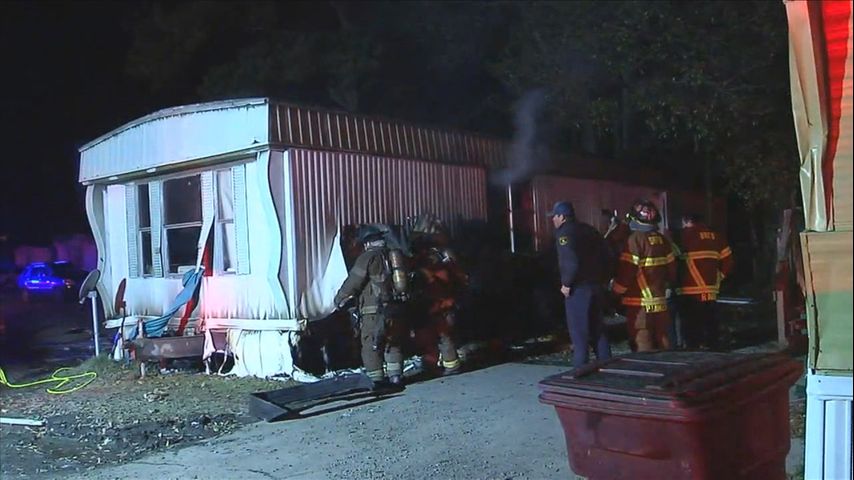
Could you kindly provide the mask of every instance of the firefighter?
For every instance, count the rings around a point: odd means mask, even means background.
[[[677,290],[682,321],[683,336],[687,348],[693,349],[700,348],[718,349],[719,344],[719,323],[714,311],[721,281],[731,272],[734,264],[731,250],[722,234],[714,231],[702,223],[699,215],[689,214],[682,217],[680,269],[680,281]]]
[[[416,330],[416,340],[424,354],[425,365],[431,366],[440,363],[436,352],[437,343],[444,375],[453,375],[461,372],[461,362],[458,356],[454,339],[457,304],[457,298],[467,285],[468,279],[449,248],[439,239],[431,240],[427,235],[418,237],[414,242],[417,268],[416,274],[421,286],[420,306],[426,318]]]
[[[608,246],[610,258],[608,280],[612,280],[616,274],[617,261],[624,248],[625,243],[631,232],[628,226],[628,215],[625,220],[619,216],[617,210],[602,210],[603,216],[608,219],[609,224],[607,230],[604,235],[605,240]],[[605,296],[605,310],[608,315],[618,314],[625,316],[625,310],[618,299],[609,294]]]
[[[589,346],[593,346],[598,360],[606,360],[611,357],[610,347],[605,332],[602,315],[603,305],[603,287],[608,275],[608,258],[607,247],[601,234],[592,226],[576,221],[573,205],[568,202],[562,201],[556,203],[549,215],[555,228],[555,241],[558,257],[561,284],[560,291],[565,300],[566,319],[573,347],[573,366],[577,368],[587,364],[589,360]]]
[[[604,237],[608,244],[614,258],[618,257],[622,253],[625,243],[631,232],[626,221],[619,217],[617,210],[604,210],[603,213],[609,220],[609,225]]]
[[[627,325],[630,345],[633,351],[646,351],[666,349],[670,348],[669,332],[671,321],[667,306],[667,290],[676,280],[676,261],[671,244],[658,230],[659,213],[655,205],[647,201],[636,201],[630,210],[631,219],[629,225],[631,232],[619,260],[616,277],[611,289],[621,297],[622,304],[626,307]]]
[[[361,357],[367,374],[377,385],[387,381],[394,385],[402,385],[403,360],[400,345],[401,319],[394,311],[397,304],[390,260],[391,253],[386,245],[383,231],[376,227],[368,225],[360,228],[359,239],[365,249],[356,260],[347,278],[335,296],[335,304],[342,307],[358,296],[357,310],[360,321]],[[382,366],[385,359],[385,372]]]

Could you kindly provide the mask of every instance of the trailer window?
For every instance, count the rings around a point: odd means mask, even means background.
[[[196,265],[197,247],[202,225],[202,211],[201,180],[199,175],[194,175],[163,181],[163,203],[164,225],[166,245],[166,262],[169,274],[179,274]]]
[[[222,169],[215,172],[216,186],[216,218],[214,239],[216,272],[221,273],[237,273],[236,236],[234,218],[234,195],[232,169]]]
[[[137,202],[139,246],[142,262],[142,272],[143,276],[148,276],[153,275],[153,266],[151,228],[151,219],[149,195],[149,185],[146,183],[137,186]]]

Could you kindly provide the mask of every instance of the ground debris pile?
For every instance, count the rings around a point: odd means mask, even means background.
[[[285,382],[212,376],[187,371],[165,374],[156,373],[139,380],[137,370],[108,361],[86,362],[75,370],[98,371],[98,378],[91,385],[74,393],[62,395],[49,395],[43,389],[33,388],[14,390],[3,389],[0,398],[0,414],[7,417],[45,420],[44,427],[0,425],[0,477],[54,478],[58,472],[82,472],[102,465],[129,461],[157,450],[180,447],[228,433],[253,420],[246,415],[248,393],[284,387]]]
[[[129,425],[116,425],[109,422],[105,424],[84,415],[66,415],[49,418],[45,427],[13,430],[4,428],[3,437],[3,476],[43,474],[59,470],[77,471],[105,464],[115,463],[136,458],[149,452],[207,439],[232,431],[240,424],[237,416],[232,414],[219,415],[212,417],[203,414],[193,418],[178,417],[146,421],[135,420]],[[35,457],[28,461],[16,462],[6,455],[13,452],[21,457]]]

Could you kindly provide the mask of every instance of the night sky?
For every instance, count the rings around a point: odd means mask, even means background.
[[[83,196],[84,190],[77,181],[80,146],[115,127],[145,113],[146,102],[126,78],[124,66],[130,39],[122,24],[128,5],[120,3],[80,2],[37,2],[20,3],[3,2],[0,6],[0,46],[4,63],[2,79],[3,104],[2,113],[4,158],[0,199],[0,234],[8,232],[16,242],[47,242],[55,235],[88,231]]]
[[[199,101],[194,84],[199,79],[190,72],[168,91],[155,98],[147,87],[128,73],[128,59],[133,40],[133,26],[151,2],[54,2],[42,1],[10,2],[0,2],[0,49],[3,61],[2,78],[3,105],[2,113],[4,159],[0,185],[0,236],[9,235],[13,243],[47,244],[57,235],[90,232],[85,213],[84,188],[77,182],[80,146],[127,122],[162,108]],[[324,2],[287,2],[288,17],[282,25],[289,28],[327,28],[336,16]]]
[[[769,182],[761,169],[781,169],[771,159],[796,158],[789,94],[785,10],[778,2],[547,2],[537,5],[519,2],[355,2],[331,1],[307,2],[0,2],[0,49],[2,53],[2,141],[4,157],[0,186],[0,237],[9,235],[13,243],[47,244],[57,235],[90,232],[85,216],[84,188],[78,184],[79,147],[127,122],[163,108],[216,99],[261,96],[513,138],[524,129],[515,125],[528,94],[545,86],[550,95],[544,110],[520,123],[537,128],[528,141],[564,154],[578,152],[609,161],[608,172],[621,165],[635,170],[650,168],[693,189],[701,188],[704,171],[696,157],[695,131],[671,132],[661,118],[675,118],[679,126],[698,123],[697,131],[716,133],[703,146],[716,169],[713,186],[721,193],[759,199],[773,210],[798,178],[795,162],[780,181]],[[758,182],[728,174],[722,159],[765,158],[751,164]],[[611,28],[624,29],[628,39],[622,49],[613,47]],[[699,122],[686,122],[685,112],[705,111]],[[664,40],[650,56],[647,35]],[[629,92],[638,97],[624,109],[620,99]],[[762,131],[764,143],[754,141],[755,130]]]

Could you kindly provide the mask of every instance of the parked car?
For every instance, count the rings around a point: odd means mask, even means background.
[[[68,301],[76,299],[77,292],[81,283],[87,273],[64,260],[46,263],[41,262],[29,264],[18,277],[18,286],[21,292],[22,301],[29,301],[36,296],[61,301]]]

